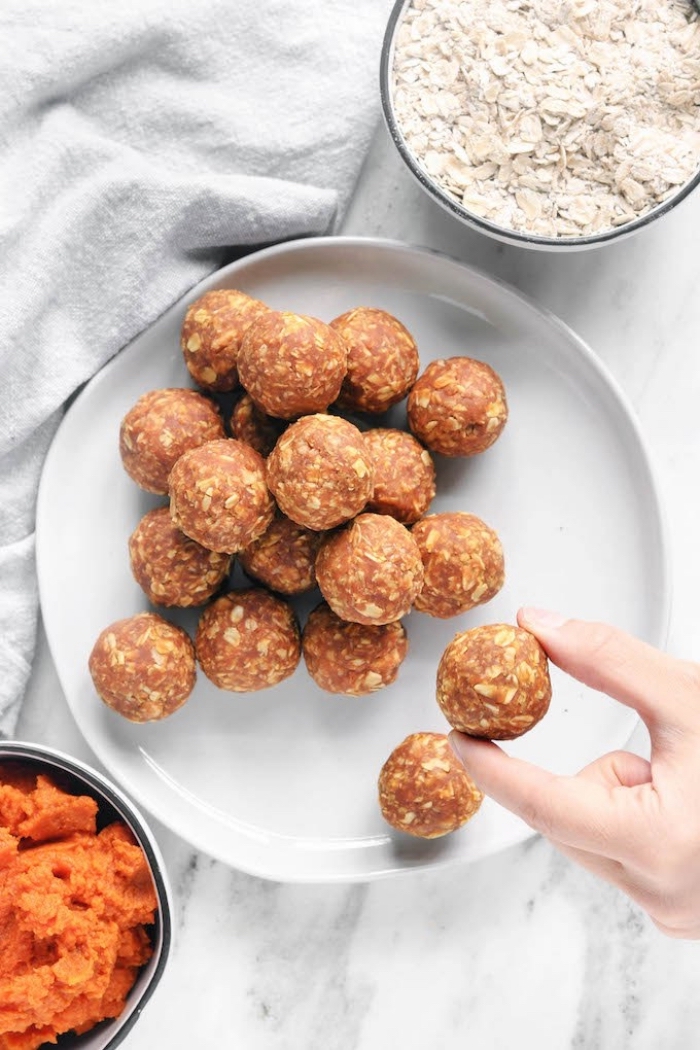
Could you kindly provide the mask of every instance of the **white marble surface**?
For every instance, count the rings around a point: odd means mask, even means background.
[[[635,906],[561,857],[540,838],[469,867],[351,887],[271,884],[232,870],[199,853],[155,823],[176,897],[176,947],[166,974],[124,1049],[234,1047],[246,1050],[432,1050],[436,1047],[507,1050],[519,1045],[544,1050],[689,1050],[700,1046],[700,943],[666,941]],[[457,225],[415,185],[380,127],[341,233],[384,236],[441,249],[514,284],[567,321],[604,360],[637,409],[655,461],[667,509],[674,556],[674,603],[669,649],[700,659],[700,576],[698,486],[700,475],[700,301],[696,284],[700,194],[639,236],[601,250],[557,256],[503,246]],[[82,740],[65,704],[43,635],[17,736],[49,743],[99,766]]]

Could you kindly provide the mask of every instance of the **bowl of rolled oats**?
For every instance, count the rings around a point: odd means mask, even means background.
[[[700,183],[700,15],[689,0],[397,0],[387,27],[381,61],[381,95],[386,123],[399,153],[419,182],[437,202],[465,223],[503,241],[533,248],[580,249],[603,244],[634,232],[669,212]]]

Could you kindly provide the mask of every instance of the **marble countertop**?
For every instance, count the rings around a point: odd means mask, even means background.
[[[700,943],[667,941],[627,898],[575,867],[539,837],[471,866],[360,885],[285,885],[263,881],[229,868],[197,852],[158,823],[152,823],[167,864],[176,900],[176,942],[169,969],[135,1029],[123,1043],[125,1050],[234,1046],[248,1050],[429,1050],[464,1046],[474,1050],[509,1050],[518,1045],[543,1050],[685,1050],[700,1046]],[[504,246],[458,225],[413,182],[380,126],[340,233],[388,237],[440,249],[515,285],[558,315],[585,339],[612,372],[638,412],[656,468],[667,511],[673,558],[673,613],[668,647],[673,652],[700,659],[700,564],[696,538],[700,531],[700,504],[695,496],[700,470],[700,350],[700,301],[695,282],[697,233],[700,228],[700,193],[638,236],[595,251],[555,255]],[[68,712],[42,632],[17,738],[50,743],[99,767]]]

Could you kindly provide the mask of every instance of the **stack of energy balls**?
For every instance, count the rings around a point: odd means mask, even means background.
[[[155,607],[202,607],[194,637],[156,612],[143,612],[108,625],[97,638],[88,663],[95,687],[105,704],[135,723],[165,718],[184,704],[193,690],[197,663],[206,677],[223,690],[246,693],[274,686],[292,674],[302,658],[314,682],[330,693],[361,696],[393,683],[409,647],[401,619],[413,609],[437,618],[453,617],[492,599],[505,580],[503,553],[497,533],[475,515],[464,512],[427,514],[436,492],[433,452],[452,457],[480,455],[498,439],[509,415],[502,380],[488,364],[463,356],[433,361],[420,376],[417,344],[402,322],[382,309],[359,306],[330,321],[274,309],[238,290],[219,289],[205,293],[187,309],[180,340],[187,369],[199,389],[171,388],[146,392],[123,417],[119,450],[125,470],[142,489],[168,498],[168,504],[146,512],[129,539],[130,570]],[[540,689],[540,654],[532,664],[534,639],[517,628],[499,624],[495,650],[487,646],[488,627],[458,635],[441,659],[437,699],[452,725],[467,693],[474,701],[469,732],[494,736],[493,719],[523,732],[538,720],[528,699]],[[478,807],[481,795],[452,757],[444,734],[414,734],[394,751],[380,775],[380,804],[388,823],[412,834],[430,837],[458,828]],[[409,432],[370,424],[406,397]],[[323,601],[309,614],[302,633],[293,599],[318,585]],[[254,585],[241,589],[226,589],[234,557]],[[237,393],[225,424],[222,408]],[[464,689],[465,678],[476,677],[472,692]]]

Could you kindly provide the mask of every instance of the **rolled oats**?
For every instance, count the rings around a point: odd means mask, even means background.
[[[700,20],[690,0],[488,0],[412,0],[405,12],[396,35],[391,82],[394,111],[401,133],[420,166],[449,195],[473,213],[505,228],[557,239],[593,235],[627,223],[659,205],[692,177],[700,163]]]

